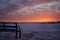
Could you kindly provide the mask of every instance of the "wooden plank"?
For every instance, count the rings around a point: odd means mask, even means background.
[[[3,23],[8,24],[13,24],[18,22],[0,22],[1,25]]]
[[[0,27],[3,27],[3,25],[0,25]]]
[[[12,29],[7,29],[3,30],[5,29],[0,29],[1,32],[16,32],[16,30]]]
[[[4,26],[7,28],[16,28],[16,26]]]

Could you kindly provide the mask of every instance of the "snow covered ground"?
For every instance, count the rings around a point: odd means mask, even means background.
[[[34,23],[36,24],[30,23],[32,24],[28,23],[24,24],[26,23],[20,23],[17,25],[21,27],[21,33],[22,31],[21,38],[22,39],[18,38],[17,40],[60,40],[60,23],[58,24],[38,24]],[[0,40],[16,40],[15,37],[15,33],[9,32],[10,33],[6,32],[1,32]]]

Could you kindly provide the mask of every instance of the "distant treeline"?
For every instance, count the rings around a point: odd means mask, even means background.
[[[0,22],[1,25],[1,23],[10,24],[21,23],[27,24],[26,23],[28,24],[29,23],[34,23],[45,24],[53,24],[60,23],[60,21],[56,22]]]

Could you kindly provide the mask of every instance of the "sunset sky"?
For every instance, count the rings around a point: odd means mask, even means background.
[[[53,22],[60,21],[60,0],[0,0],[0,22]]]

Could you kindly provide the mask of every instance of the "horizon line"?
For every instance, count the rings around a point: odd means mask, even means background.
[[[1,23],[39,23],[43,24],[48,23],[46,24],[53,23],[60,23],[60,21],[56,21],[58,22],[0,22]]]

